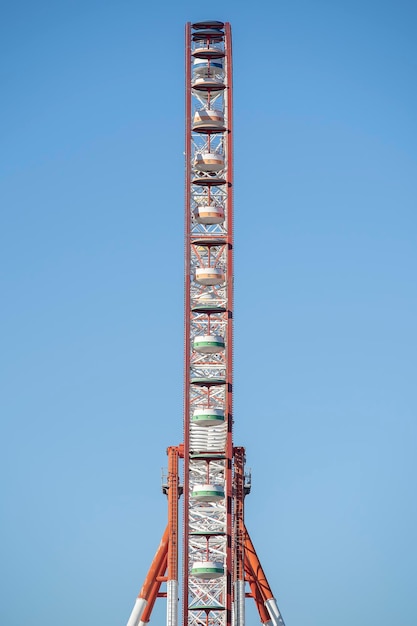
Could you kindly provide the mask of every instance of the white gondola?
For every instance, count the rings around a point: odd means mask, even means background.
[[[199,426],[203,426],[208,427],[224,423],[225,417],[223,409],[211,408],[206,408],[202,409],[195,409],[191,418],[191,422]]]
[[[203,312],[225,312],[225,300],[217,295],[207,291],[202,294],[198,295],[192,303],[192,310]]]
[[[192,564],[191,575],[198,578],[203,579],[212,579],[222,577],[224,574],[224,566],[222,562],[208,561],[197,561]]]
[[[205,484],[199,484],[192,487],[191,497],[198,501],[203,502],[215,502],[224,499],[225,495],[224,489],[221,485]]]
[[[197,171],[206,172],[217,172],[224,169],[225,165],[224,155],[214,152],[207,152],[205,153],[196,153],[194,161],[193,166]]]
[[[225,349],[225,341],[223,337],[219,335],[199,335],[194,337],[193,344],[193,349],[197,352],[204,354],[213,354],[221,352]]]
[[[214,186],[218,186],[223,185],[227,183],[226,177],[220,173],[210,172],[198,172],[192,179],[192,184],[201,187]]]
[[[219,224],[224,222],[225,216],[223,207],[208,205],[210,206],[197,206],[194,210],[193,214],[196,221],[201,224]]]
[[[203,267],[201,268],[196,268],[195,273],[195,279],[199,284],[210,286],[217,285],[221,284],[225,282],[225,275],[224,271],[220,268],[212,267]]]
[[[202,109],[194,112],[193,125],[193,131],[200,132],[217,131],[221,132],[225,130],[224,119],[224,113],[221,111],[213,109]]]
[[[197,77],[192,83],[192,89],[197,92],[200,97],[206,95],[210,90],[210,95],[213,97],[219,94],[223,90],[225,89],[225,84],[222,79],[214,77]]]
[[[216,20],[207,20],[203,21],[197,22],[192,23],[192,28],[197,31],[205,31],[203,30],[210,29],[214,29],[220,32],[221,32],[224,27],[224,22]],[[196,33],[198,36],[198,32]]]
[[[193,70],[195,78],[200,77],[211,77],[223,74],[223,61],[221,58],[217,59],[207,59],[195,58],[193,64]]]
[[[221,58],[225,56],[225,52],[223,47],[221,43],[216,43],[215,41],[207,43],[207,40],[201,41],[196,41],[196,46],[191,55],[196,58],[213,59]]]

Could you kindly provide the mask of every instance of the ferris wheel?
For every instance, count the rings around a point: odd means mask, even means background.
[[[168,448],[168,476],[162,487],[168,501],[168,523],[127,625],[144,626],[149,621],[156,598],[167,597],[167,626],[178,626],[178,595],[182,598],[183,626],[245,626],[245,597],[252,597],[257,607],[261,623],[271,626],[285,625],[247,530],[244,519],[244,501],[251,488],[250,475],[245,470],[245,449],[233,445],[233,190],[232,45],[230,24],[217,21],[205,21],[186,25],[185,140],[185,222],[184,401],[184,439],[182,444]],[[178,500],[183,499],[182,528],[179,522]],[[178,566],[182,546],[182,576]],[[179,463],[183,466],[183,480],[180,479]],[[164,582],[167,592],[159,591]]]
[[[186,104],[185,303],[184,529],[184,586],[183,590],[184,622],[189,626],[225,626],[231,621],[232,603],[232,524],[233,445],[232,441],[233,347],[233,183],[232,60],[230,24],[213,21],[188,25],[186,36]]]

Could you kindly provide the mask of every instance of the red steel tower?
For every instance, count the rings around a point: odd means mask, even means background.
[[[256,603],[261,623],[270,626],[284,626],[283,621],[244,522],[244,498],[250,490],[250,475],[245,472],[245,449],[233,446],[233,184],[232,47],[230,24],[217,21],[205,21],[186,25],[186,162],[185,185],[185,308],[184,443],[168,448],[168,477],[163,489],[168,501],[168,524],[128,622],[128,626],[144,626],[149,620],[157,597],[167,597],[167,626],[178,626],[178,596],[182,597],[183,626],[245,626],[245,597],[252,597]],[[183,552],[182,564],[181,595],[178,566],[180,544]],[[182,530],[179,526],[178,501],[183,495]],[[183,468],[183,483],[179,477],[180,458]],[[162,583],[166,583],[166,591],[161,591]]]

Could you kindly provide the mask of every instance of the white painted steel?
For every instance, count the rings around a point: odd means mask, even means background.
[[[126,626],[138,626],[143,612],[147,605],[147,600],[137,596],[136,601]]]
[[[166,626],[178,626],[178,581],[174,580],[167,580],[167,611]]]
[[[275,598],[270,599],[265,601],[265,605],[271,618],[273,626],[285,626],[285,624],[278,608]]]
[[[235,626],[245,626],[245,581],[239,580],[234,583],[234,620]]]
[[[211,452],[218,451],[225,452],[227,431],[224,421],[222,424],[209,427],[192,423],[190,429],[190,449],[196,452],[205,451]]]

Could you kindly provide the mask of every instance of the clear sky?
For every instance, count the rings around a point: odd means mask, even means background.
[[[288,626],[415,626],[417,622],[416,381],[416,336],[417,4],[411,1],[235,1],[213,2],[120,0],[22,1],[3,3],[0,30],[1,86],[1,226],[1,494],[0,626],[124,626],[166,523],[166,503],[160,491],[160,471],[166,464],[165,447],[182,441],[183,312],[184,22],[205,19],[229,20],[232,24],[234,45],[236,270],[235,345],[235,445],[246,445],[254,489],[246,502],[246,522]]]

